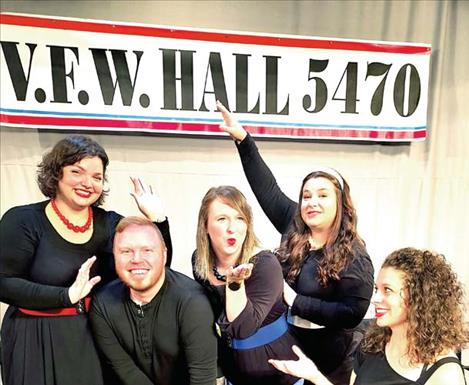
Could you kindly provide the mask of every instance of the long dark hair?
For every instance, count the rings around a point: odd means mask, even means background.
[[[58,183],[63,174],[63,167],[74,164],[87,157],[97,157],[101,159],[103,166],[103,177],[106,182],[106,169],[109,163],[108,157],[103,147],[91,138],[80,135],[70,135],[56,143],[52,150],[44,155],[41,162],[38,166],[37,175],[37,181],[40,191],[47,197],[54,198],[57,193]],[[94,204],[97,206],[102,204],[108,192],[103,190],[102,194]]]
[[[333,222],[329,236],[322,250],[324,258],[320,260],[318,268],[319,278],[322,285],[326,286],[330,279],[338,280],[341,272],[354,258],[353,246],[365,249],[364,241],[359,237],[356,229],[357,219],[356,213],[351,199],[349,186],[342,177],[342,187],[336,177],[323,171],[315,171],[305,176],[300,190],[299,201],[294,219],[293,225],[286,238],[277,251],[280,261],[289,266],[286,278],[288,282],[293,283],[300,271],[303,260],[310,250],[309,238],[312,232],[301,217],[301,206],[304,186],[309,179],[322,177],[331,181],[334,186],[337,204],[336,216]]]

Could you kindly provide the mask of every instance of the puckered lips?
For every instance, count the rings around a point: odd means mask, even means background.
[[[236,239],[234,238],[228,238],[227,240],[227,244],[230,246],[234,246],[236,243]]]
[[[379,318],[383,316],[387,313],[387,309],[381,308],[375,308],[375,314],[376,318]]]

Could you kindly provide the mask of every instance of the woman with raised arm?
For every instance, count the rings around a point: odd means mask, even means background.
[[[193,270],[195,279],[205,288],[215,313],[219,335],[219,364],[229,383],[233,385],[276,385],[301,384],[303,380],[276,371],[268,362],[269,358],[286,359],[295,357],[290,349],[296,341],[288,330],[286,318],[286,307],[282,300],[283,282],[281,267],[275,256],[269,251],[256,251],[258,242],[253,229],[253,222],[251,209],[242,193],[233,186],[221,186],[212,188],[207,192],[200,207],[197,232],[197,248],[193,258]]]
[[[49,200],[12,208],[5,213],[0,222],[0,301],[10,305],[4,317],[1,330],[2,352],[2,372],[4,385],[104,385],[102,371],[89,326],[87,312],[93,287],[115,278],[112,250],[112,242],[115,227],[121,218],[120,214],[97,207],[103,203],[106,193],[103,188],[109,159],[105,151],[96,141],[84,136],[74,135],[60,140],[43,158],[38,168],[38,184],[41,191]],[[171,242],[168,223],[162,212],[159,201],[138,178],[132,178],[134,190],[132,194],[143,214],[157,223],[171,252]]]
[[[377,278],[374,295],[372,301],[375,308],[376,318],[367,332],[357,355],[350,383],[356,385],[408,385],[413,384],[424,385],[462,385],[466,383],[460,362],[455,353],[462,350],[469,343],[469,331],[464,321],[464,308],[463,290],[455,274],[442,255],[430,251],[411,248],[404,248],[391,253],[385,260]],[[298,348],[293,348],[299,359],[286,361],[270,360],[271,364],[283,372],[305,378],[317,385],[331,385],[331,383]]]
[[[368,308],[373,288],[373,267],[363,242],[356,230],[357,219],[351,198],[348,184],[336,170],[322,167],[313,169],[304,179],[300,190],[298,203],[288,198],[280,189],[272,173],[261,157],[252,138],[221,103],[216,102],[225,122],[219,127],[231,135],[237,146],[246,177],[260,205],[271,222],[282,235],[282,242],[277,253],[282,266],[285,280],[284,291],[284,300],[290,308],[288,319],[304,351],[335,384],[348,384],[352,367],[352,355],[356,343],[351,329],[358,325],[363,318]]]

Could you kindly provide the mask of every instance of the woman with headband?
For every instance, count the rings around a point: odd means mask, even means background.
[[[348,384],[352,370],[353,352],[356,343],[352,329],[360,323],[368,308],[373,289],[373,267],[363,241],[359,236],[356,229],[357,217],[352,203],[348,184],[336,170],[325,168],[314,169],[304,178],[299,195],[299,202],[292,201],[280,189],[272,173],[261,157],[252,138],[221,103],[216,102],[225,122],[219,127],[235,140],[246,177],[259,203],[269,219],[282,236],[282,242],[277,253],[282,266],[285,280],[284,289],[284,300],[290,308],[288,320],[306,354],[329,379],[335,385]]]
[[[444,256],[435,252],[407,247],[393,252],[386,258],[377,277],[374,294],[372,300],[376,316],[367,331],[360,347],[357,352],[350,384],[357,385],[424,385],[439,385],[443,384],[460,385],[466,384],[462,365],[456,354],[466,347],[469,342],[469,329],[464,319],[464,294],[463,287]],[[333,385],[298,348],[294,347],[298,360],[268,360],[272,365],[283,372],[308,379],[316,385]]]

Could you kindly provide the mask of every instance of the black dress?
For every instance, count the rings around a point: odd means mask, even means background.
[[[10,305],[7,310],[3,320],[1,332],[2,350],[2,365],[4,385],[99,385],[103,383],[101,366],[96,351],[90,329],[87,315],[45,317],[25,315],[16,308],[19,307],[34,310],[42,310],[72,306],[68,294],[68,289],[74,281],[81,264],[91,256],[97,256],[97,260],[92,268],[90,276],[98,275],[102,277],[101,285],[116,277],[114,267],[112,252],[112,244],[115,226],[122,217],[117,213],[93,207],[93,235],[88,242],[81,244],[70,243],[59,235],[46,216],[45,209],[49,201],[15,207],[6,212],[0,222],[0,301]],[[168,222],[158,224],[168,245],[168,255],[171,260],[171,245]]]
[[[283,282],[280,264],[274,255],[267,251],[262,251],[250,260],[254,265],[251,277],[245,281],[247,300],[246,306],[234,321],[230,322],[226,319],[225,306],[225,285],[213,286],[208,281],[202,280],[194,273],[195,279],[203,285],[206,291],[213,308],[221,330],[221,336],[218,347],[219,364],[226,378],[234,385],[285,385],[294,384],[299,378],[284,374],[268,363],[269,358],[284,360],[298,359],[290,347],[297,343],[289,330],[279,338],[265,345],[245,350],[235,350],[230,347],[232,339],[244,339],[254,334],[260,327],[271,324],[285,313],[286,309],[282,296],[283,288]]]
[[[321,250],[309,252],[305,257],[299,275],[292,287],[298,294],[291,309],[292,314],[324,327],[317,329],[293,327],[302,348],[305,352],[316,364],[321,372],[327,374],[341,370],[341,365],[346,365],[344,372],[336,383],[347,383],[352,369],[352,357],[349,353],[353,338],[352,328],[358,325],[366,313],[373,290],[373,266],[366,249],[357,242],[353,249],[354,256],[353,261],[342,272],[338,281],[330,281],[326,288],[319,284],[317,266],[323,256]],[[261,157],[253,138],[249,135],[237,145],[246,177],[261,207],[276,229],[285,237],[291,227],[297,208],[297,203],[286,196],[280,189],[272,173]],[[283,266],[285,276],[289,266]]]

